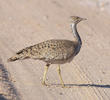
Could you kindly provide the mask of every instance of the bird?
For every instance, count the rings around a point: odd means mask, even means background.
[[[77,24],[82,21],[85,20],[86,20],[86,18],[82,18],[77,16],[73,16],[69,17],[71,18],[71,27],[74,39],[74,40],[58,39],[53,39],[47,40],[43,42],[27,47],[17,52],[16,53],[15,55],[8,59],[8,62],[12,62],[13,61],[27,59],[29,58],[37,60],[41,60],[45,62],[46,64],[44,70],[44,72],[42,82],[43,85],[48,86],[45,81],[46,81],[47,72],[51,64],[56,64],[58,65],[57,69],[61,84],[61,85],[63,88],[66,87],[62,78],[60,66],[62,64],[68,63],[72,61],[74,57],[78,54],[80,50],[82,45],[82,41],[79,34],[77,30]]]

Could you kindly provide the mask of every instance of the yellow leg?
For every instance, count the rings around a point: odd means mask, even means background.
[[[63,88],[65,87],[61,74],[60,64],[59,66],[58,64],[58,70],[57,68],[58,72],[60,78],[61,84]]]
[[[42,84],[47,86],[47,84],[45,82],[47,73],[49,66],[49,65],[48,63],[45,67],[44,73],[43,77]]]

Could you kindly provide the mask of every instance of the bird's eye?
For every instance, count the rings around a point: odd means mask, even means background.
[[[77,21],[79,18],[80,17],[77,17]]]

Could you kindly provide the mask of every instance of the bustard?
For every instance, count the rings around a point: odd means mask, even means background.
[[[81,18],[77,16],[71,16],[72,22],[71,26],[73,34],[73,35],[75,39],[74,41],[69,40],[57,39],[48,40],[37,44],[29,47],[27,47],[19,51],[15,54],[16,55],[8,59],[8,61],[14,61],[22,59],[30,58],[35,59],[42,60],[47,63],[46,64],[43,77],[42,84],[44,85],[48,85],[45,83],[46,77],[46,76],[48,69],[51,64],[58,64],[58,72],[60,79],[62,87],[65,87],[63,80],[61,75],[60,64],[63,64],[71,61],[75,55],[76,56],[79,53],[82,43],[81,39],[77,31],[77,25],[80,21],[85,20],[86,20],[85,18]]]

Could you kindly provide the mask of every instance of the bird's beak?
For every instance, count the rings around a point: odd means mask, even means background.
[[[82,18],[82,20],[88,20],[86,18]]]

